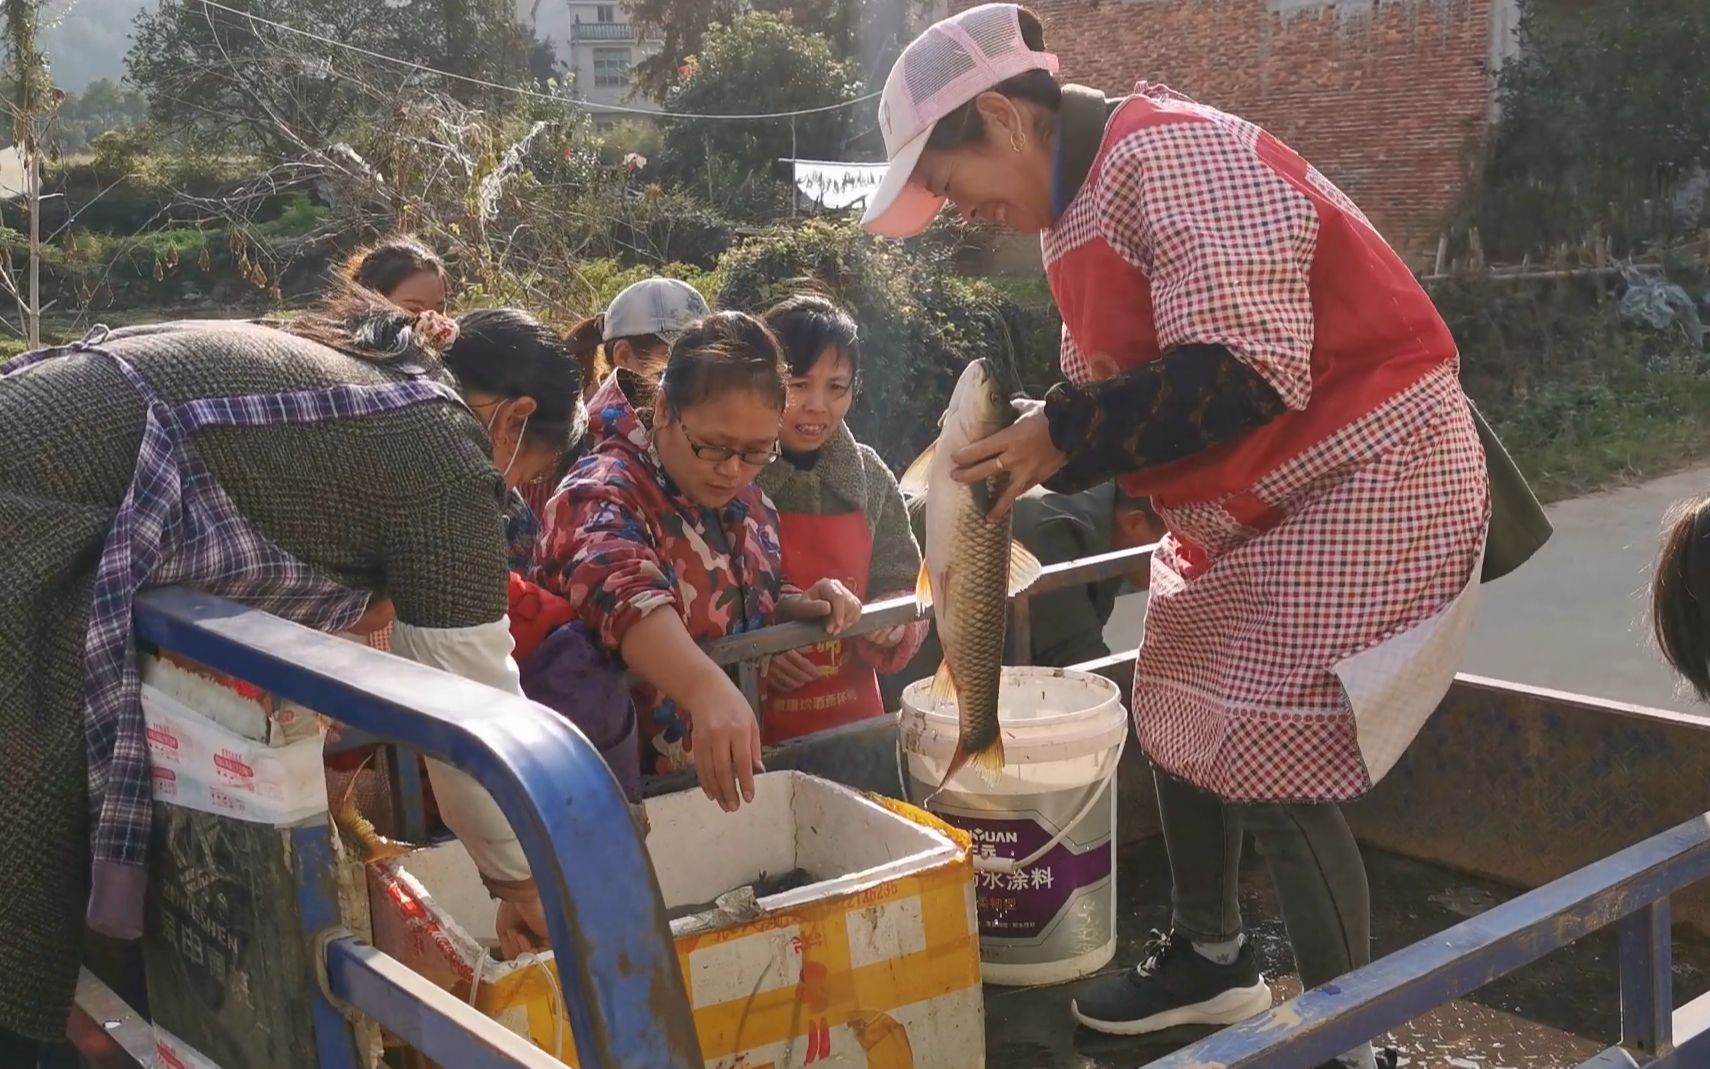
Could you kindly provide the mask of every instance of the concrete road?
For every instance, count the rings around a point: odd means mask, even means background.
[[[1538,556],[1517,572],[1482,589],[1480,611],[1464,670],[1474,674],[1684,712],[1710,711],[1678,692],[1651,643],[1645,622],[1647,591],[1663,517],[1679,500],[1710,492],[1710,468],[1699,468],[1649,483],[1560,503],[1549,509],[1556,534]],[[1113,649],[1131,649],[1137,641],[1144,612],[1144,594],[1120,598],[1105,633]]]

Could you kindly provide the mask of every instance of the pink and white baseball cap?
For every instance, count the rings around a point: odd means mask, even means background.
[[[888,166],[880,185],[870,197],[861,224],[871,233],[897,238],[913,236],[925,229],[943,206],[944,199],[909,181],[936,123],[957,108],[1013,76],[1039,69],[1056,75],[1059,62],[1054,54],[1030,50],[1023,37],[1018,4],[991,3],[977,6],[933,24],[906,47],[888,75],[879,103],[879,124],[884,138]]]

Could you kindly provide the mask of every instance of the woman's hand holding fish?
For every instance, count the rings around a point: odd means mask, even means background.
[[[863,603],[838,580],[827,578],[820,580],[802,594],[781,599],[775,612],[780,621],[798,621],[824,619],[827,634],[836,635],[860,619]]]
[[[768,686],[773,690],[782,691],[796,690],[813,682],[818,678],[818,670],[814,663],[799,650],[789,650],[772,657],[766,666],[765,677]]]
[[[1017,498],[1061,470],[1069,458],[1052,441],[1042,401],[1022,399],[1012,402],[1022,415],[1010,426],[959,450],[952,457],[955,467],[951,476],[960,483],[977,483],[997,475],[1008,475],[1007,486],[988,515],[989,521],[996,522],[1006,514]]]

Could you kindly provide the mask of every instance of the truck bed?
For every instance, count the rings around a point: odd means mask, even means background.
[[[1411,1069],[1554,1069],[1575,1066],[1619,1039],[1619,997],[1613,927],[1411,1023],[1385,1040]],[[1067,1010],[1078,983],[1039,988],[987,988],[988,1065],[995,1069],[1133,1069],[1203,1036],[1204,1030],[1177,1030],[1146,1041],[1104,1036],[1076,1027]],[[1374,903],[1374,955],[1384,955],[1421,940],[1518,893],[1511,888],[1391,854],[1368,850],[1366,856]],[[1133,966],[1152,930],[1168,925],[1168,868],[1161,839],[1153,838],[1124,847],[1118,860],[1119,951],[1108,972]],[[1249,849],[1242,875],[1242,907],[1262,963],[1280,1000],[1298,994],[1301,989],[1264,862]],[[1674,942],[1674,979],[1677,1004],[1710,990],[1710,941],[1677,929]]]

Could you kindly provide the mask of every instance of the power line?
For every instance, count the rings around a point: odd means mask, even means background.
[[[713,121],[752,121],[785,119],[834,111],[864,103],[880,96],[880,92],[871,92],[842,103],[775,113],[716,114],[657,111],[611,104],[597,105],[443,70],[412,61],[376,52],[228,6],[215,0],[198,0],[203,6],[376,60],[485,88],[553,102],[591,112],[613,112],[643,116]]]

